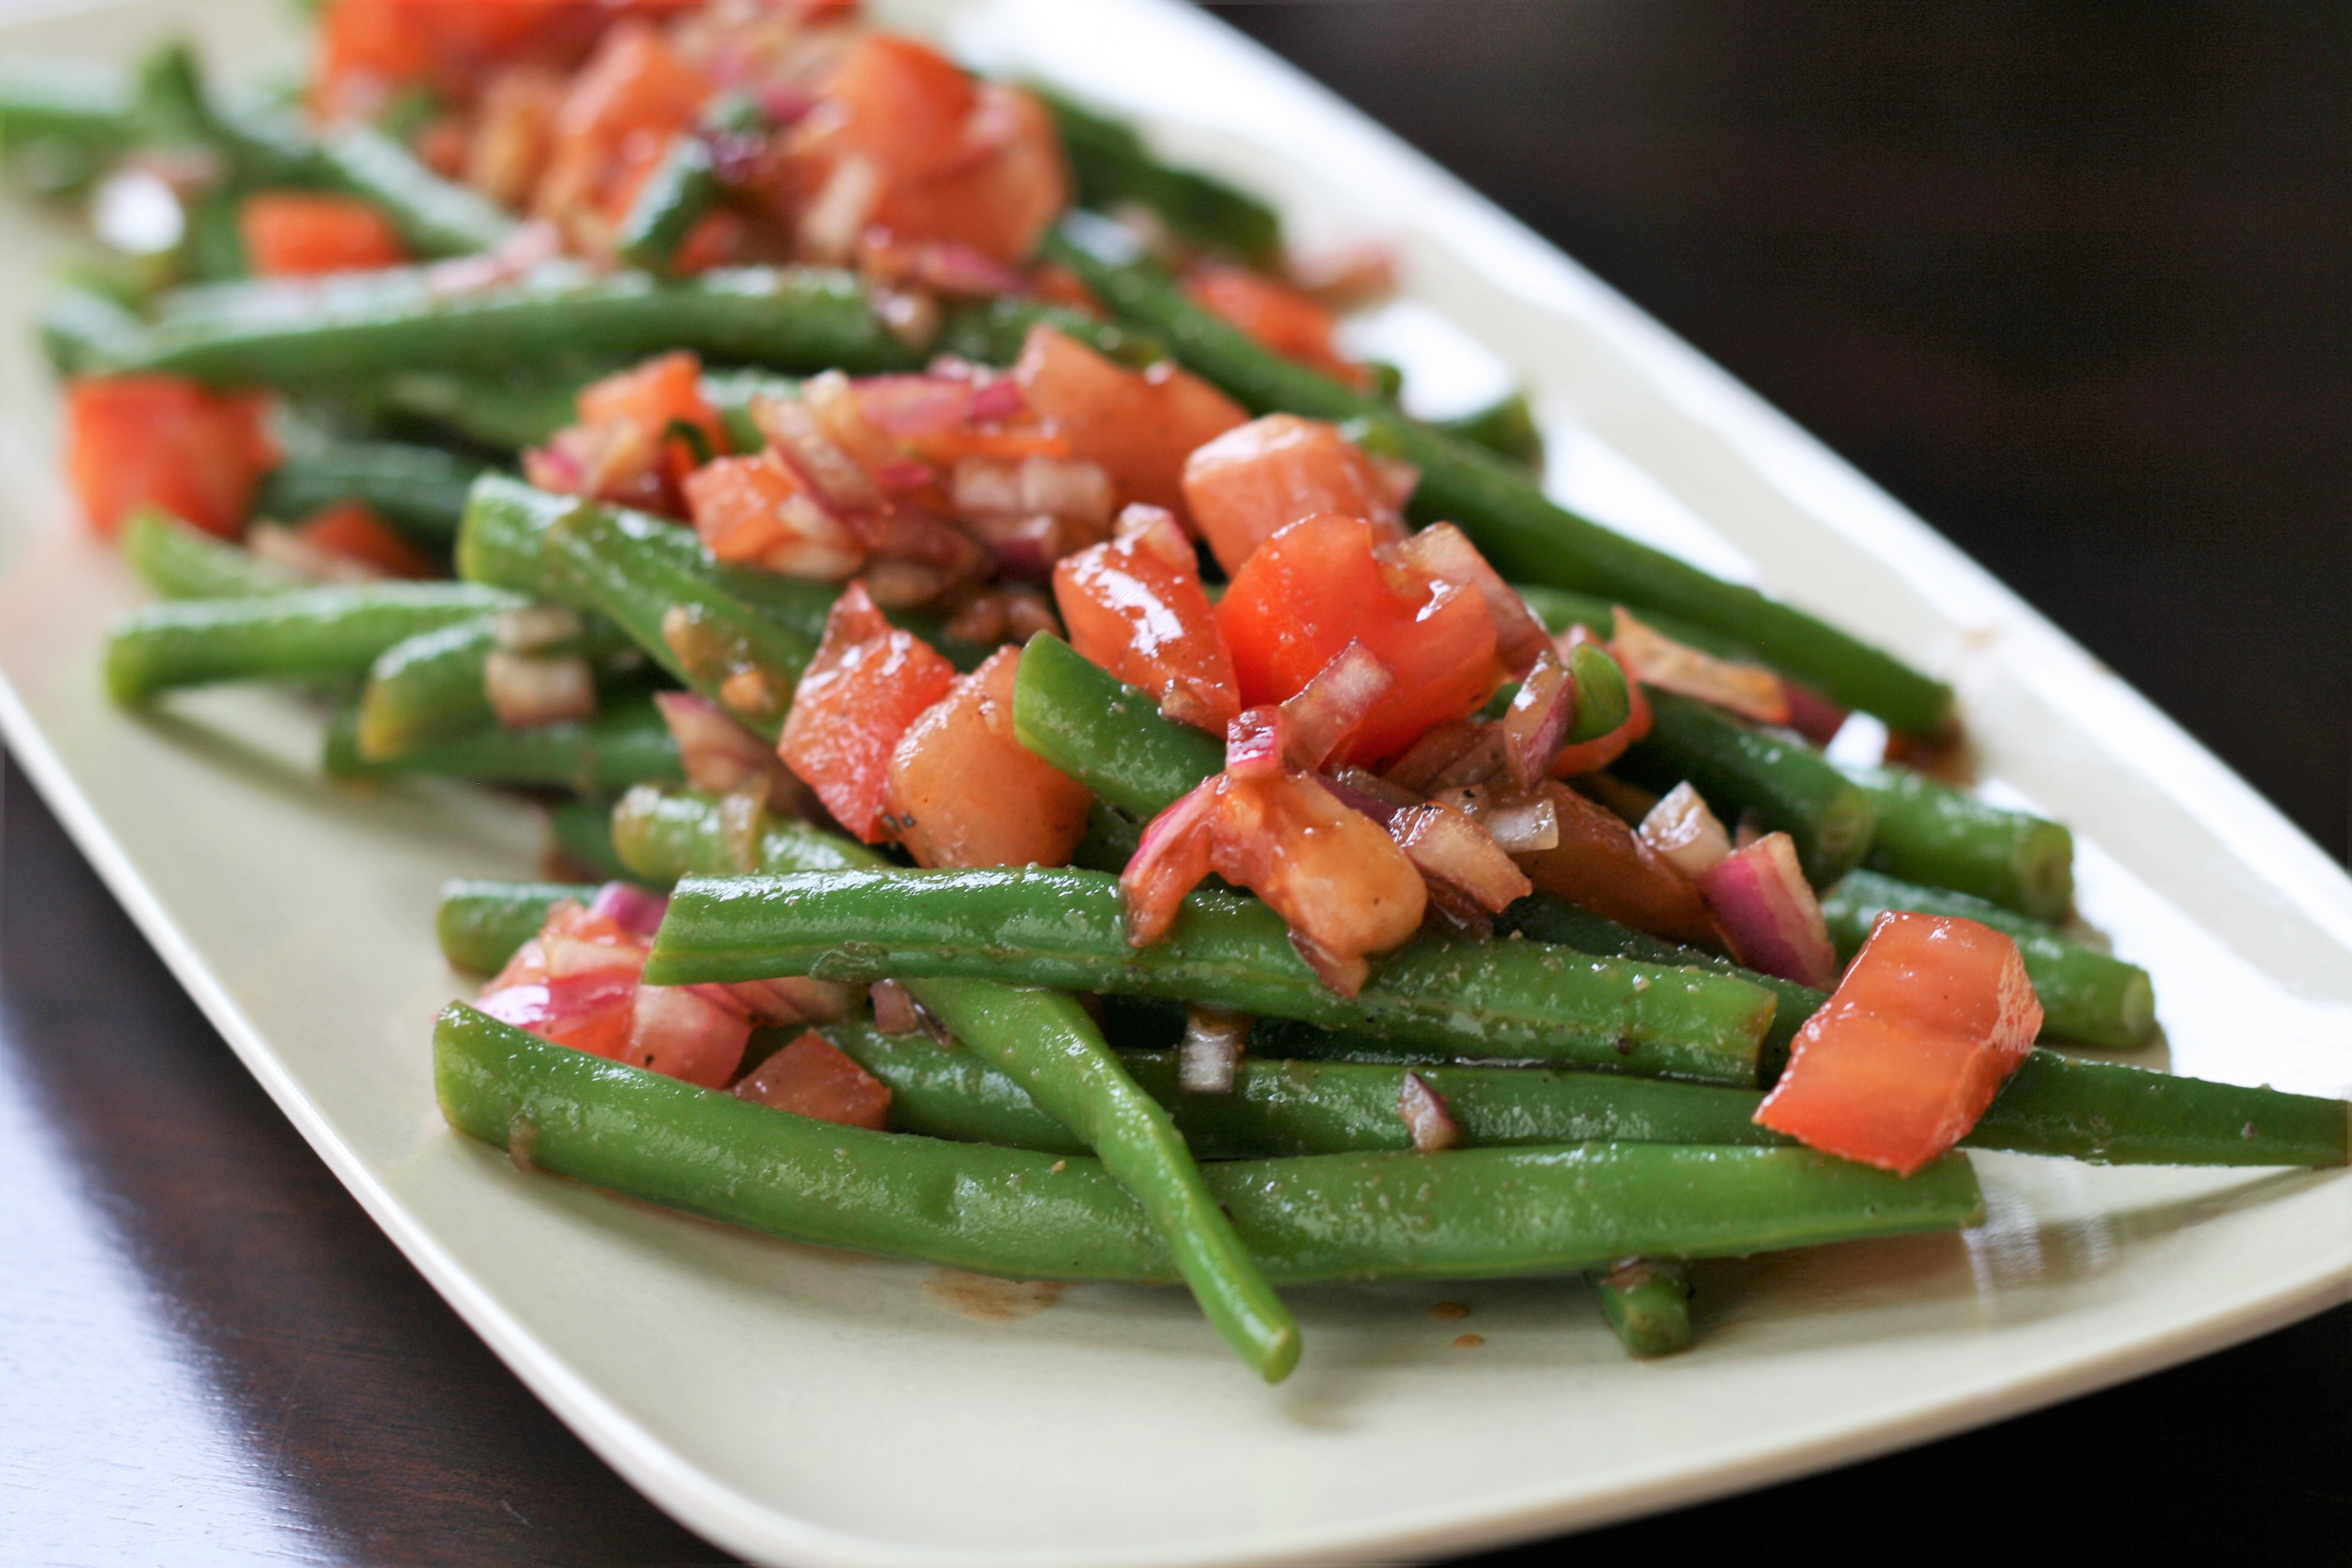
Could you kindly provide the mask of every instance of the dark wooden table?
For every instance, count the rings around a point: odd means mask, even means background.
[[[1659,0],[1395,1],[1236,7],[1224,13],[1461,172],[1794,415],[1992,567],[2178,717],[2339,858],[2347,849],[2352,587],[2352,340],[2343,302],[2352,230],[2352,15],[2342,7],[1688,5]],[[515,1382],[398,1257],[247,1077],[12,771],[0,856],[0,1563],[654,1563],[722,1561],[609,1474]],[[1528,1563],[1601,1546],[1659,1552],[1778,1539],[1836,1555],[1931,1531],[1993,1547],[2334,1543],[2352,1526],[2352,1311],[2339,1310],[2189,1367],[1891,1458],[1587,1537],[1480,1560]]]

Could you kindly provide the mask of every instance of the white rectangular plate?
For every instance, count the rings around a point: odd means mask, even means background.
[[[1288,1384],[1260,1387],[1176,1292],[1086,1287],[1032,1314],[911,1265],[792,1246],[526,1174],[442,1126],[429,1084],[430,1017],[457,989],[430,938],[435,888],[446,875],[530,875],[541,839],[533,814],[483,794],[421,785],[360,795],[316,777],[316,721],[271,692],[214,691],[136,720],[107,705],[98,680],[105,621],[141,595],[116,562],[77,526],[56,472],[56,401],[27,331],[57,234],[13,208],[0,232],[0,721],[44,795],[235,1049],[389,1235],[522,1378],[622,1474],[690,1526],[751,1557],[800,1564],[1122,1565],[1266,1563],[1441,1552],[1617,1518],[1846,1461],[2022,1410],[2229,1343],[2345,1298],[2352,1273],[2352,1182],[2343,1173],[2137,1170],[1979,1155],[1992,1218],[1969,1235],[1821,1250],[1702,1269],[1699,1349],[1664,1365],[1631,1363],[1573,1282],[1298,1291],[1309,1351]],[[1957,682],[1992,787],[2076,825],[2084,913],[2155,974],[2171,1068],[2200,1076],[2352,1095],[2352,883],[2241,781],[1916,518],[1584,272],[1320,89],[1198,14],[1167,0],[930,0],[917,18],[979,62],[1053,80],[1139,118],[1169,150],[1271,194],[1312,234],[1383,237],[1402,247],[1412,300],[1376,329],[1441,378],[1517,375],[1537,393],[1563,497],[1822,612]],[[182,0],[60,14],[0,31],[0,56],[121,58],[169,26],[191,29],[232,69],[292,58],[278,0]],[[1496,351],[1483,367],[1445,321]],[[1460,1323],[1431,1319],[1441,1299],[1469,1304]]]

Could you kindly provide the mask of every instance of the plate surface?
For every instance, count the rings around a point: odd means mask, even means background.
[[[2352,1175],[2134,1170],[1979,1154],[1991,1217],[1978,1232],[1706,1266],[1696,1352],[1654,1367],[1630,1363],[1573,1282],[1301,1290],[1309,1352],[1292,1382],[1269,1392],[1245,1374],[1177,1292],[1090,1287],[1046,1297],[975,1286],[920,1267],[782,1244],[518,1172],[442,1126],[429,1089],[429,1019],[458,988],[431,942],[433,890],[446,875],[530,875],[541,838],[534,814],[478,793],[421,784],[362,795],[318,780],[316,718],[267,691],[206,692],[136,721],[106,705],[97,678],[105,620],[141,595],[116,562],[77,528],[56,471],[56,399],[27,331],[60,233],[11,208],[0,237],[0,728],[54,809],[232,1046],[374,1218],[507,1362],[612,1465],[683,1521],[739,1552],[792,1564],[1129,1565],[1262,1563],[1436,1553],[1607,1520],[1760,1483],[1989,1421],[2242,1339],[2352,1294]],[[882,7],[994,68],[1046,79],[1139,118],[1168,151],[1275,195],[1306,235],[1390,239],[1407,260],[1409,300],[1353,329],[1410,365],[1432,397],[1466,400],[1516,377],[1536,392],[1561,498],[1731,575],[1750,575],[1956,681],[1993,792],[2075,824],[2083,913],[2157,976],[2165,1066],[2200,1076],[2352,1096],[2352,882],[2242,782],[1917,520],[1623,300],[1345,105],[1197,13],[1164,0],[936,0]],[[242,73],[294,58],[278,0],[188,0],[59,13],[0,30],[0,58],[120,58],[175,26]],[[1468,1303],[1465,1322],[1432,1321],[1442,1299]]]

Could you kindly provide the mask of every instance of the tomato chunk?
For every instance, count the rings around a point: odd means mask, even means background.
[[[168,375],[139,374],[75,380],[67,387],[68,468],[72,484],[94,529],[110,538],[131,511],[149,504],[162,509],[205,531],[233,540],[243,531],[262,474],[278,461],[278,452],[263,426],[269,401],[259,393],[213,393],[193,381]]]
[[[348,500],[324,508],[302,522],[295,531],[302,543],[358,563],[385,576],[424,580],[440,575],[432,561],[362,502]]]
[[[257,274],[266,277],[297,277],[375,269],[399,265],[408,259],[408,251],[396,227],[375,205],[356,198],[305,193],[272,192],[247,196],[239,210],[239,229],[249,264]]]
[[[1215,611],[1234,662],[1244,706],[1280,703],[1297,692],[1353,640],[1360,640],[1394,678],[1394,689],[1366,716],[1342,746],[1338,761],[1368,764],[1402,751],[1432,725],[1475,712],[1502,681],[1494,621],[1476,588],[1434,581],[1409,566],[1384,562],[1375,552],[1380,536],[1372,524],[1360,519],[1327,515],[1290,524],[1260,546],[1236,574]]]
[[[1523,853],[1514,858],[1536,888],[1633,928],[1684,943],[1718,950],[1726,945],[1697,888],[1615,815],[1563,784],[1546,781],[1538,790],[1553,805],[1559,836],[1555,848]]]
[[[666,155],[671,138],[695,123],[712,89],[709,79],[680,56],[659,31],[632,20],[608,33],[585,68],[574,78],[556,115],[553,142],[546,169],[533,192],[532,215],[554,222],[591,255],[607,256],[630,203],[651,169]]]
[[[880,842],[886,836],[883,801],[892,754],[901,736],[930,707],[947,695],[957,676],[952,665],[921,639],[889,626],[861,582],[846,589],[831,612],[818,653],[803,678],[784,725],[780,752],[787,767],[811,787],[839,823],[866,844]]]
[[[699,357],[691,352],[680,351],[656,356],[633,368],[591,384],[578,394],[577,405],[583,420],[593,425],[633,424],[660,436],[676,421],[700,430],[713,453],[724,453],[728,446],[725,426],[701,391]]]
[[[922,866],[1010,866],[1065,863],[1084,834],[1091,792],[1021,745],[1013,731],[1013,693],[1021,650],[1004,647],[917,719],[898,741],[889,761],[884,800],[885,823]]]
[[[1064,557],[1054,569],[1055,598],[1076,651],[1124,681],[1151,693],[1166,716],[1221,734],[1241,708],[1233,661],[1200,579],[1192,548],[1169,513],[1135,507],[1121,520],[1119,538]]]
[[[902,36],[878,32],[866,37],[845,53],[823,89],[822,97],[840,120],[830,150],[837,156],[863,156],[887,184],[911,182],[939,173],[958,153],[965,124],[979,100],[975,84],[952,60],[923,43]]]
[[[1194,301],[1277,353],[1297,361],[1360,390],[1370,389],[1370,379],[1365,369],[1340,357],[1333,343],[1335,319],[1330,310],[1314,297],[1252,269],[1223,263],[1204,263],[1189,272],[1183,285]]]
[[[815,502],[798,476],[770,451],[748,457],[720,458],[687,475],[682,487],[684,500],[698,535],[719,561],[755,564],[780,574],[817,581],[842,581],[863,568],[866,554],[854,532]]]
[[[1787,1068],[1754,1121],[1826,1152],[1908,1175],[1951,1148],[1970,1130],[2032,1047],[2043,1014],[2012,939],[1970,920],[1908,912],[1885,913],[1829,1002],[1798,1033]]]
[[[747,1075],[731,1091],[740,1098],[798,1115],[878,1131],[887,1131],[891,1090],[813,1029],[799,1037]]]
[[[1195,449],[1186,460],[1181,485],[1193,521],[1228,574],[1234,574],[1263,542],[1288,524],[1326,513],[1367,519],[1383,542],[1403,540],[1402,519],[1392,494],[1370,458],[1329,424],[1278,413],[1245,424]]]
[[[1184,503],[1181,479],[1186,459],[1194,449],[1247,421],[1245,412],[1209,384],[1172,364],[1161,363],[1141,373],[1129,371],[1051,327],[1040,325],[1032,331],[1013,374],[1032,412],[1069,440],[1069,457],[1096,463],[1110,475],[1122,503],[1139,502],[1181,512]]]

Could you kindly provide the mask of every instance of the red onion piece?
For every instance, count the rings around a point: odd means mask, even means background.
[[[1628,674],[1642,683],[1713,704],[1759,722],[1783,725],[1791,718],[1787,690],[1779,674],[1762,666],[1724,659],[1663,636],[1620,605],[1613,608],[1614,633],[1608,646]]]
[[[1368,816],[1387,828],[1401,811],[1424,804],[1420,796],[1396,786],[1362,769],[1350,766],[1328,775],[1317,775],[1317,781],[1342,804]]]
[[[715,703],[696,694],[661,691],[654,699],[679,748],[681,763],[689,781],[697,787],[727,795],[756,781],[764,781],[778,764],[773,748],[738,722]]]
[[[1328,987],[1342,997],[1354,998],[1370,977],[1370,964],[1362,954],[1335,952],[1293,927],[1287,934],[1294,949]]]
[[[1781,677],[1781,682],[1788,709],[1787,724],[1818,746],[1827,747],[1836,737],[1850,716],[1849,710],[1840,707],[1812,689]]]
[[[1029,291],[1029,281],[1023,274],[971,247],[958,242],[930,242],[916,248],[912,279],[943,294],[973,298],[1024,295]]]
[[[923,1026],[915,1000],[903,984],[894,979],[876,983],[868,989],[876,1029],[884,1035],[901,1036],[915,1033]]]
[[[1002,376],[981,384],[971,393],[965,416],[973,424],[1002,423],[1016,419],[1027,411],[1027,400],[1020,384],[1009,376]]]
[[[1722,859],[1698,879],[1699,889],[1740,962],[1749,968],[1825,991],[1834,987],[1838,973],[1834,952],[1818,900],[1802,874],[1792,841],[1786,833],[1773,832]]]
[[[1557,809],[1551,798],[1538,797],[1495,805],[1477,818],[1501,849],[1512,855],[1552,849],[1559,846],[1560,837]]]
[[[1202,1007],[1188,1007],[1185,1034],[1179,1047],[1178,1088],[1187,1093],[1231,1093],[1234,1088],[1237,1069],[1253,1020],[1245,1015]]]
[[[1433,1153],[1457,1146],[1463,1140],[1463,1131],[1442,1097],[1417,1072],[1408,1071],[1403,1076],[1398,1108],[1417,1152]]]
[[[776,454],[822,504],[837,512],[877,511],[887,503],[885,494],[856,459],[827,433],[804,398],[753,398],[751,407],[753,421]]]
[[[908,439],[940,436],[961,428],[969,416],[974,396],[969,381],[928,374],[868,376],[853,383],[862,413],[875,426],[893,437]]]
[[[1290,732],[1284,708],[1260,707],[1244,710],[1228,723],[1226,734],[1225,772],[1238,778],[1278,777],[1284,770],[1286,744]]]
[[[775,1027],[827,1022],[845,1016],[854,1005],[854,991],[845,985],[803,977],[778,977],[761,980],[730,984],[706,983],[685,987],[696,994],[757,1026]]]
[[[1518,691],[1499,722],[1504,762],[1515,784],[1524,792],[1548,774],[1552,760],[1559,753],[1577,713],[1575,685],[1568,667],[1548,640],[1524,677]]]
[[[1682,782],[1658,801],[1643,817],[1638,830],[1641,837],[1685,877],[1696,880],[1732,853],[1731,839],[1703,797],[1688,781]]]
[[[1158,940],[1172,922],[1183,897],[1209,874],[1220,777],[1211,777],[1165,809],[1146,826],[1136,852],[1120,877],[1129,943],[1139,948]]]
[[[551,657],[516,654],[494,648],[486,658],[484,685],[487,697],[500,724],[510,729],[593,718],[597,710],[593,671],[584,658],[575,655]]]
[[[667,910],[669,897],[626,882],[615,881],[604,883],[588,907],[589,915],[605,917],[632,935],[650,941],[656,933]]]
[[[1391,837],[1428,881],[1458,889],[1487,913],[1496,913],[1533,890],[1528,878],[1479,824],[1464,813],[1434,803],[1399,812],[1389,824]]]
[[[1307,770],[1318,769],[1376,706],[1395,688],[1394,677],[1360,641],[1352,641],[1281,707],[1289,731],[1290,759]]]

